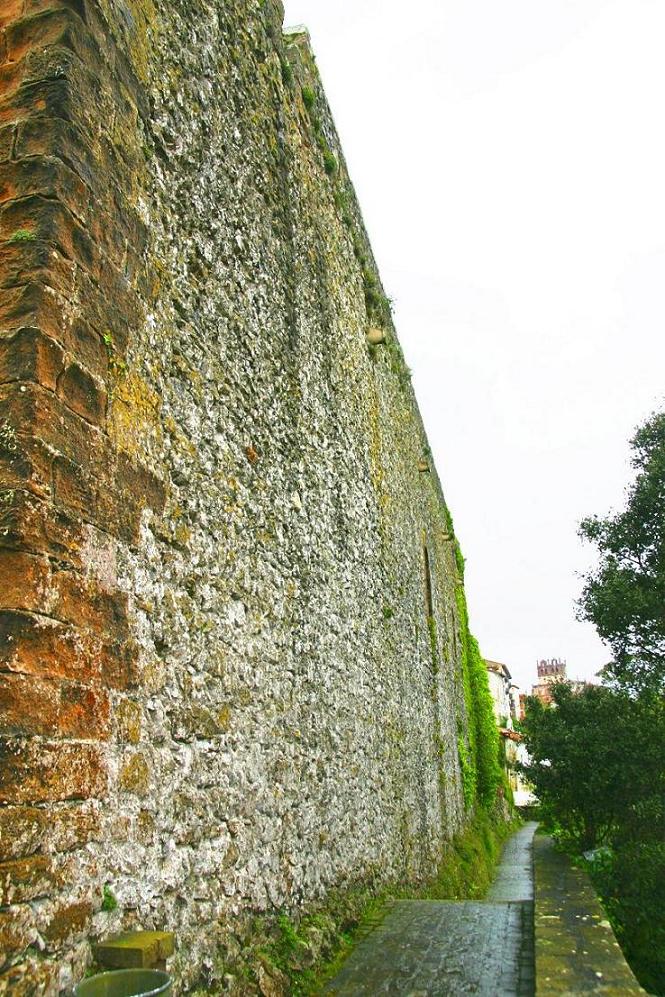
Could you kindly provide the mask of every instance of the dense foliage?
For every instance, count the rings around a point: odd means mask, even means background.
[[[536,697],[529,697],[522,727],[530,759],[524,768],[538,798],[545,816],[560,829],[561,835],[579,852],[637,836],[665,840],[665,706],[661,698],[653,696],[633,697],[605,686],[589,686],[577,693],[564,683],[552,688],[554,709],[545,705]]]
[[[665,701],[657,694],[630,695],[622,690],[593,685],[576,694],[565,683],[553,687],[553,709],[534,697],[528,698],[523,730],[531,762],[523,767],[541,804],[544,821],[573,854],[587,853],[591,872],[625,952],[641,982],[654,993],[665,993]]]
[[[564,684],[553,687],[553,709],[534,698],[528,700],[523,729],[531,763],[524,768],[541,803],[546,822],[574,854],[586,853],[589,868],[626,955],[641,983],[653,993],[665,994],[665,412],[651,417],[636,433],[631,442],[634,479],[627,493],[625,510],[606,518],[590,517],[581,524],[580,534],[599,548],[599,566],[587,576],[580,603],[581,617],[592,621],[613,655],[604,672],[605,684],[575,693]]]
[[[665,412],[651,417],[635,434],[631,442],[631,462],[636,474],[628,491],[625,511],[605,518],[589,517],[582,522],[579,533],[597,546],[600,556],[598,568],[588,575],[580,603],[581,616],[591,621],[612,650],[613,660],[607,668],[607,678],[627,688],[638,690],[647,687],[665,690]]]

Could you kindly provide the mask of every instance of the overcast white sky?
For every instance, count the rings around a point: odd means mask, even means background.
[[[566,657],[571,675],[591,676],[609,657],[591,627],[574,621],[574,602],[592,553],[581,545],[575,530],[581,517],[619,507],[629,475],[627,441],[633,430],[665,398],[665,57],[665,2],[659,0],[334,0],[286,0],[286,25],[307,24],[388,295],[395,299],[397,327],[467,563],[467,589],[472,627],[486,656],[506,662],[524,687],[534,680],[536,658]]]

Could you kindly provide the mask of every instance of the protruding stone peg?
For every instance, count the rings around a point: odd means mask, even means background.
[[[386,340],[386,335],[385,330],[377,327],[373,327],[368,330],[367,335],[368,344],[373,346],[385,344]]]

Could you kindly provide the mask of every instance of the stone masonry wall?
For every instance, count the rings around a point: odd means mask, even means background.
[[[459,582],[443,498],[306,34],[282,35],[282,7],[270,0],[4,0],[0,19],[0,994],[58,994],[82,976],[89,959],[89,940],[126,927],[175,930],[179,947],[171,966],[182,988],[220,976],[218,953],[243,916],[324,904],[328,892],[366,883],[425,879],[464,818],[457,745],[466,732],[455,587]],[[102,910],[104,889],[118,900],[116,911]]]

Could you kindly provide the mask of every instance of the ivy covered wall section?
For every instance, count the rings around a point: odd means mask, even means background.
[[[454,543],[458,580],[455,593],[461,632],[461,662],[463,677],[464,699],[468,721],[466,736],[459,736],[458,747],[465,803],[468,810],[476,804],[489,809],[496,803],[497,793],[505,782],[500,759],[500,737],[496,721],[485,662],[481,654],[478,642],[471,632],[469,626],[469,616],[464,585],[464,561],[459,543],[456,539]],[[452,519],[448,512],[448,520],[453,533]]]

